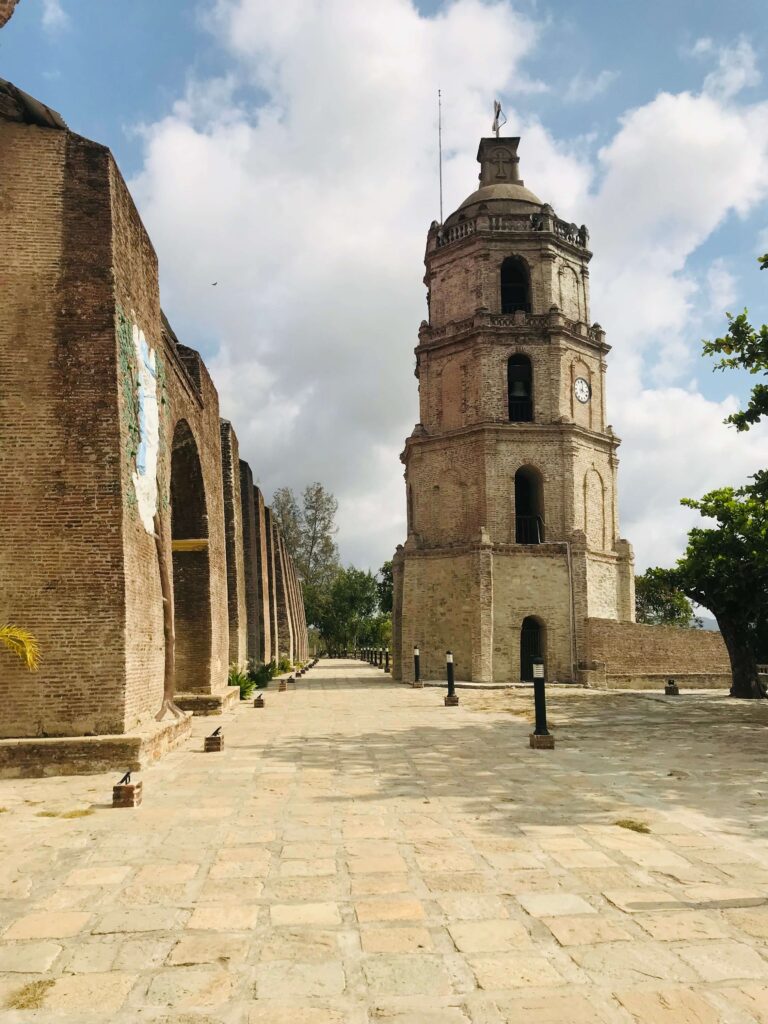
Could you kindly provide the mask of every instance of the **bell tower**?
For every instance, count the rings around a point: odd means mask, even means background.
[[[548,679],[573,680],[585,653],[585,622],[588,617],[634,621],[633,562],[631,546],[619,537],[616,481],[618,440],[605,417],[606,341],[599,324],[590,324],[588,229],[564,222],[525,185],[519,174],[518,138],[482,138],[478,151],[479,186],[443,224],[431,223],[425,257],[429,320],[422,322],[415,352],[421,417],[402,451],[407,495],[407,540],[395,554],[393,626],[396,676],[412,680],[412,647],[419,644],[424,678],[443,679],[445,650],[453,650],[457,680],[508,682],[531,678],[531,658],[542,655]]]

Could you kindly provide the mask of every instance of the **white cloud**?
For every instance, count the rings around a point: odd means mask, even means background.
[[[683,54],[694,57],[717,57],[717,67],[707,75],[704,81],[704,92],[715,97],[727,100],[732,98],[744,89],[755,86],[760,83],[761,77],[754,48],[746,37],[740,36],[734,44],[718,47],[710,37],[700,38]]]
[[[419,14],[409,0],[363,5],[347,0],[219,0],[206,21],[233,56],[230,73],[212,81],[194,82],[165,119],[144,128],[145,160],[132,188],[160,256],[164,304],[183,335],[185,326],[213,342],[208,362],[221,395],[222,413],[234,422],[243,452],[268,497],[276,486],[321,480],[339,496],[342,557],[376,567],[404,537],[404,487],[397,455],[419,414],[412,352],[426,307],[421,275],[426,229],[437,213],[435,89],[443,87],[446,213],[476,187],[476,141],[491,128],[490,98],[503,96],[510,127],[521,136],[522,173],[529,186],[568,220],[588,223],[596,256],[592,269],[593,317],[605,325],[613,347],[608,389],[614,424],[625,440],[621,450],[623,531],[635,544],[640,564],[668,562],[681,549],[688,513],[678,508],[678,498],[745,475],[768,461],[765,431],[738,436],[720,423],[732,406],[708,401],[689,384],[699,349],[697,325],[734,285],[726,267],[715,262],[701,276],[690,269],[689,258],[726,217],[750,213],[767,194],[768,105],[739,103],[733,80],[692,93],[662,94],[625,115],[596,160],[520,113],[526,91],[537,87],[521,66],[537,45],[543,29],[505,3],[458,0],[430,19]]]
[[[62,6],[61,0],[43,0],[42,23],[45,30],[53,32],[58,31],[68,26],[70,18]]]
[[[579,73],[570,80],[563,96],[564,101],[570,103],[587,102],[604,93],[618,77],[618,72],[605,69],[593,78]]]
[[[737,297],[737,282],[733,273],[729,270],[725,260],[717,257],[708,267],[705,276],[705,283],[707,306],[707,311],[717,316],[722,316],[726,310],[731,310]]]

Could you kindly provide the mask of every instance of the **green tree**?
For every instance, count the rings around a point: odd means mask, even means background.
[[[391,614],[393,607],[393,562],[390,560],[384,562],[377,574],[377,587],[379,598],[379,607],[382,612]]]
[[[290,487],[279,488],[274,494],[271,507],[274,518],[280,529],[288,551],[294,559],[297,572],[302,583],[306,617],[309,625],[318,625],[322,616],[326,614],[330,588],[339,568],[338,549],[334,540],[337,529],[334,519],[339,505],[334,496],[316,481],[304,489],[301,505]]]
[[[378,609],[378,596],[375,577],[371,573],[351,567],[337,570],[326,597],[319,607],[319,619],[317,623],[322,638],[328,649],[354,648],[361,642],[364,631]]]
[[[670,585],[681,590],[689,599],[709,609],[715,616],[728,651],[732,673],[731,696],[748,699],[766,697],[766,690],[758,678],[757,659],[768,634],[768,470],[755,475],[752,483],[740,488],[725,487],[708,493],[699,500],[683,499],[682,504],[699,511],[702,516],[715,522],[714,526],[696,527],[689,531],[687,550],[667,576]]]
[[[301,543],[303,530],[302,515],[298,502],[291,488],[287,487],[281,487],[274,492],[270,508],[274,520],[279,528],[288,552],[295,561],[297,558]]]
[[[326,490],[318,481],[306,487],[303,494],[303,506],[301,516],[302,534],[297,556],[297,568],[303,579],[315,585],[330,583],[339,567],[338,549],[334,537],[338,530],[335,524],[335,516],[338,509],[338,503],[333,494]]]
[[[669,625],[683,627],[701,627],[702,623],[694,614],[691,603],[682,591],[672,585],[666,570],[657,568],[648,568],[644,574],[635,577],[636,613],[637,622],[656,625]]]
[[[719,355],[723,357],[715,364],[715,369],[743,368],[753,375],[768,376],[768,325],[763,324],[759,329],[753,328],[748,319],[747,309],[737,316],[726,313],[729,326],[726,335],[713,341],[703,341],[703,350],[706,355]],[[725,422],[735,425],[738,431],[746,431],[763,417],[768,415],[768,384],[759,383],[754,385],[746,408],[728,416]],[[768,268],[768,253],[758,258],[762,270]]]

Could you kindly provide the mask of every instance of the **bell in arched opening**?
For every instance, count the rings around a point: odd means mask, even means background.
[[[518,354],[511,357],[508,361],[508,413],[510,422],[529,422],[533,420],[532,368],[528,356]]]

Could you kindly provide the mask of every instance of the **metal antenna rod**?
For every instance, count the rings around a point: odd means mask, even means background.
[[[439,153],[439,192],[440,214],[440,223],[442,226],[443,220],[443,192],[442,169],[442,129],[441,96],[441,90],[438,88],[438,131]]]

